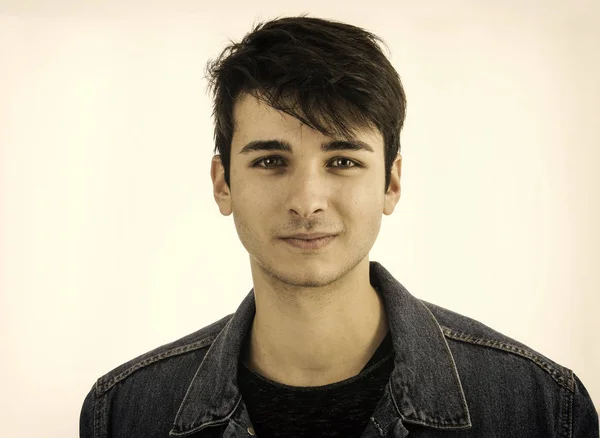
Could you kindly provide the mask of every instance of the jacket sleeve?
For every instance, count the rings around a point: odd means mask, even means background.
[[[95,383],[84,400],[80,415],[79,426],[79,434],[80,438],[96,438],[94,434],[94,419],[95,397]]]
[[[573,438],[595,438],[599,437],[599,423],[598,414],[594,405],[585,387],[578,377],[574,373],[575,385],[573,397],[572,414]]]

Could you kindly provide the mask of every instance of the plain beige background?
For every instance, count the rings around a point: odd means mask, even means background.
[[[217,55],[230,38],[239,40],[257,20],[302,13],[357,24],[380,35],[387,43],[408,95],[408,114],[402,138],[402,198],[393,216],[386,216],[370,258],[381,263],[416,296],[481,321],[577,372],[600,408],[599,298],[600,284],[600,146],[600,4],[596,1],[341,1],[274,2],[128,1],[101,2],[0,0],[0,325],[1,330],[0,409],[3,436],[76,437],[82,400],[98,377],[133,357],[192,332],[234,311],[252,286],[248,257],[237,236],[231,217],[221,217],[213,198],[209,171],[214,143],[210,100],[203,77],[206,60]]]

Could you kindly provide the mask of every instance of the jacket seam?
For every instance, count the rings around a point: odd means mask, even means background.
[[[183,354],[203,348],[211,343],[215,337],[211,335],[193,343],[175,347],[148,357],[135,363],[125,370],[105,381],[106,376],[99,378],[96,384],[97,390],[99,394],[103,394],[113,387],[117,383],[123,380],[138,370],[156,362],[175,356]]]
[[[561,404],[561,435],[567,438],[571,438],[573,433],[573,423],[572,412],[574,396],[574,388],[570,389],[566,391],[562,391]],[[575,380],[573,376],[573,373],[570,369],[569,371],[571,379],[572,377],[573,385],[575,384]]]
[[[106,400],[106,395],[102,394],[98,395],[99,393],[98,387],[98,383],[96,383],[95,392],[96,393],[95,397],[93,417],[93,438],[102,438],[107,436]]]
[[[518,355],[525,358],[529,359],[545,371],[562,387],[572,392],[572,378],[565,375],[546,360],[531,351],[508,342],[474,336],[463,332],[457,332],[447,327],[442,326],[443,331],[445,336],[455,340],[473,344],[485,346],[493,348]]]

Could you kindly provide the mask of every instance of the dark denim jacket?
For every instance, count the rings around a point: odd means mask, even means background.
[[[370,261],[370,281],[374,288],[383,296],[395,353],[394,367],[383,395],[361,437],[504,437],[598,437],[598,415],[584,386],[573,372],[520,343],[474,320],[415,298],[379,263]],[[254,290],[252,289],[236,312],[192,334],[133,359],[98,379],[85,399],[80,416],[80,438],[227,437],[248,437],[253,434],[251,420],[236,383],[239,352],[244,338],[251,326],[255,312]]]

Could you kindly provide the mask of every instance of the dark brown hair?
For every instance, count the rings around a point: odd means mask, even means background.
[[[374,127],[380,131],[384,141],[385,169],[385,192],[389,187],[392,164],[400,150],[400,134],[406,114],[406,99],[399,75],[381,50],[377,43],[381,38],[361,28],[340,22],[302,16],[281,18],[259,24],[238,43],[231,42],[215,60],[209,60],[206,70],[210,90],[214,93],[213,114],[215,121],[215,152],[219,153],[224,169],[225,180],[230,188],[230,164],[231,144],[234,131],[233,109],[236,98],[242,93],[249,93],[277,110],[287,113],[312,128],[329,137],[351,139],[355,129]]]

